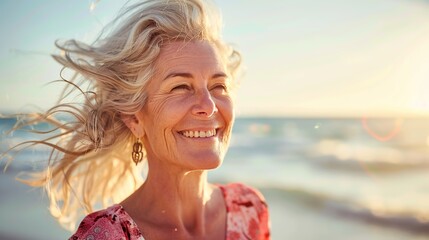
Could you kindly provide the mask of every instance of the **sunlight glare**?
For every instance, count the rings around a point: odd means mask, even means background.
[[[96,6],[99,2],[101,0],[96,0],[92,2],[91,3],[89,8],[90,12],[93,12],[95,10]]]

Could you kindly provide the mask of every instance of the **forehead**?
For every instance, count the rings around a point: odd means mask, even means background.
[[[217,49],[211,44],[205,41],[192,41],[190,42],[178,41],[168,43],[161,47],[161,50],[155,64],[156,71],[165,73],[176,70],[185,70],[189,71],[194,70],[221,71],[225,70],[224,62],[223,62]]]

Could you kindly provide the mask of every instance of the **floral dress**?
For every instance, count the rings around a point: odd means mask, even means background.
[[[222,185],[219,186],[222,191],[225,200],[227,213],[227,219],[226,240],[240,240],[244,239],[261,240],[270,240],[269,218],[267,206],[265,201],[260,193],[254,189],[239,183],[234,184]],[[99,240],[104,239],[127,240],[144,240],[142,235],[136,224],[130,216],[121,205],[116,204],[108,208],[90,214],[83,219],[76,233],[69,238],[69,240]]]

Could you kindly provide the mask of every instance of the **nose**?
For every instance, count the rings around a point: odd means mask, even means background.
[[[213,99],[208,89],[204,89],[197,92],[195,96],[195,103],[192,109],[192,114],[198,116],[206,117],[210,117],[215,114],[218,110],[216,104]]]

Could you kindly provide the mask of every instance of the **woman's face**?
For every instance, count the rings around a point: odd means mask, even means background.
[[[211,169],[219,166],[227,150],[234,118],[231,94],[231,80],[228,76],[226,67],[216,50],[210,43],[202,41],[194,41],[190,42],[171,42],[162,47],[160,54],[155,64],[156,72],[147,89],[148,97],[147,102],[141,112],[141,116],[145,134],[143,141],[147,152],[149,163],[153,161],[164,161],[190,170],[201,169]]]

